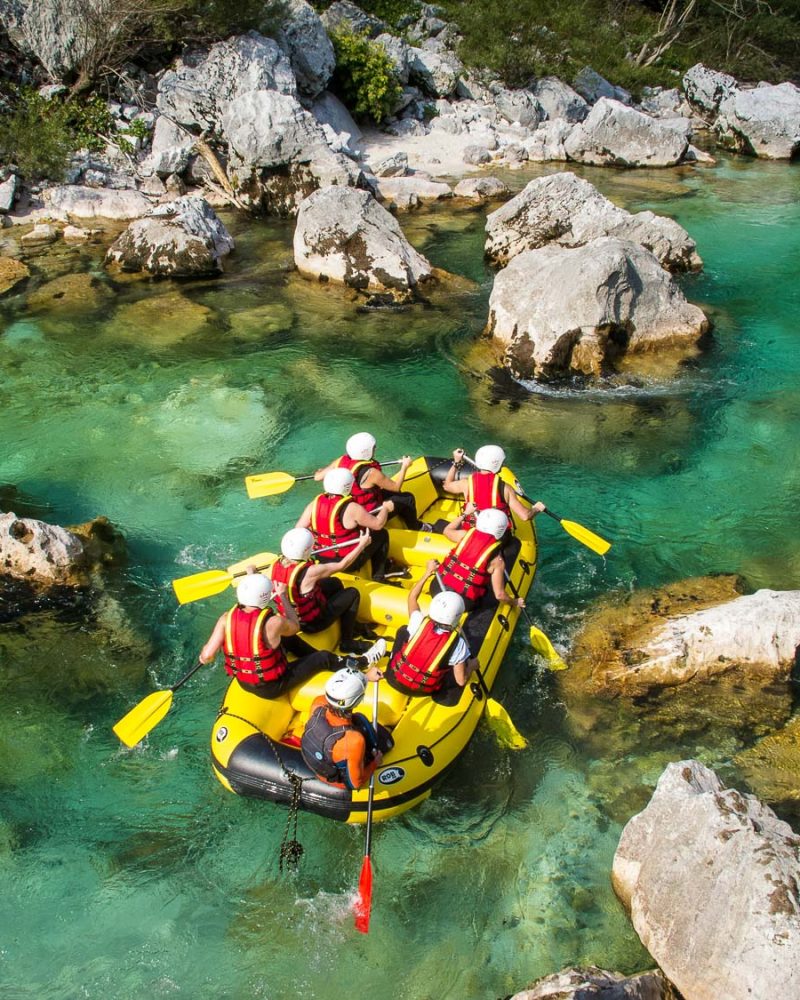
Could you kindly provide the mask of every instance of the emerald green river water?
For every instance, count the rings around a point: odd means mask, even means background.
[[[286,809],[229,795],[209,773],[208,735],[226,683],[221,666],[203,671],[176,695],[173,710],[139,749],[121,750],[110,726],[146,693],[183,676],[229,596],[178,608],[169,581],[274,546],[314,493],[308,483],[270,500],[248,501],[243,475],[267,470],[310,471],[339,453],[350,432],[371,429],[384,459],[499,442],[528,493],[615,541],[605,561],[573,541],[553,522],[539,523],[540,569],[528,606],[563,652],[588,605],[602,595],[717,572],[740,573],[749,587],[799,588],[800,411],[800,169],[726,158],[714,169],[624,173],[585,171],[599,188],[629,209],[650,208],[678,219],[697,241],[706,271],[683,281],[688,296],[712,314],[716,327],[709,350],[669,373],[638,370],[590,387],[541,388],[531,393],[471,373],[473,339],[485,322],[492,276],[482,259],[484,212],[441,208],[401,218],[407,234],[434,264],[471,280],[444,299],[404,312],[363,313],[337,289],[305,282],[292,272],[290,224],[226,219],[238,243],[223,279],[187,284],[107,277],[99,247],[53,249],[27,258],[34,275],[0,310],[0,508],[68,525],[106,514],[128,538],[128,564],[112,572],[93,612],[44,608],[0,623],[0,996],[7,999],[206,997],[322,1000],[358,996],[421,1000],[493,1000],[567,965],[592,963],[630,973],[652,965],[610,888],[611,861],[623,824],[646,803],[666,762],[694,755],[741,785],[733,757],[787,717],[787,692],[723,688],[601,705],[574,693],[533,654],[519,630],[495,691],[531,744],[521,753],[504,750],[482,726],[459,763],[422,806],[375,830],[372,928],[367,938],[354,931],[350,908],[362,860],[364,832],[301,813],[298,835],[306,850],[297,872],[280,875],[276,856],[287,820]],[[511,176],[518,188],[533,174]]]

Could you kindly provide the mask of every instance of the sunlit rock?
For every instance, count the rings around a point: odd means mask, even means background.
[[[549,120],[560,119],[572,124],[585,120],[590,108],[584,98],[568,85],[556,77],[549,76],[538,79],[530,88]]]
[[[94,274],[85,272],[77,272],[58,277],[39,286],[28,295],[26,301],[27,309],[32,313],[47,312],[59,315],[97,311],[114,298],[114,294],[108,286]]]
[[[790,159],[800,151],[800,89],[791,83],[787,82],[774,86],[763,84],[751,90],[737,90],[721,102],[715,128],[722,138],[734,145],[738,151],[772,159]]]
[[[332,44],[318,14],[306,0],[287,0],[284,6],[284,14],[276,36],[276,41],[289,58],[300,91],[308,97],[314,98],[324,90],[335,68],[335,56]]]
[[[678,1000],[678,994],[659,971],[646,972],[632,977],[625,977],[618,973],[606,971],[594,966],[582,968],[570,968],[537,981],[531,988],[513,995],[510,1000],[664,1000]]]
[[[476,178],[467,178],[459,182],[452,193],[458,198],[463,198],[474,202],[481,203],[491,200],[503,198],[507,196],[509,192],[507,185],[499,179],[494,177],[480,177]]]
[[[163,294],[150,294],[137,301],[120,305],[116,310],[106,326],[107,332],[111,337],[129,339],[145,345],[162,346],[180,341],[199,334],[206,330],[214,312],[208,307],[192,301],[177,291],[168,291]]]
[[[381,200],[390,208],[405,209],[422,203],[439,201],[453,196],[453,189],[446,183],[434,181],[428,177],[417,175],[407,176],[383,177],[378,180],[378,193]]]
[[[715,115],[723,101],[725,101],[738,90],[738,84],[734,77],[705,67],[701,62],[691,67],[684,75],[682,82],[685,94],[691,104],[707,114]]]
[[[601,97],[584,121],[574,127],[564,142],[565,150],[569,159],[586,164],[625,167],[660,167],[673,166],[682,160],[688,145],[687,128],[682,131],[616,101]]]
[[[589,103],[593,104],[603,98],[611,99],[628,105],[631,100],[631,94],[623,88],[610,83],[594,70],[587,66],[578,73],[573,81],[575,90]]]
[[[647,807],[625,826],[614,859],[611,881],[645,947],[680,993],[691,1000],[747,1000],[800,995],[800,966],[796,961],[800,943],[800,838],[765,805],[754,797],[723,786],[715,773],[694,759],[668,764]]]
[[[77,185],[61,185],[48,188],[41,194],[44,204],[50,214],[63,221],[88,220],[94,219],[125,220],[136,219],[147,213],[152,206],[152,202],[141,192],[131,189],[94,188]]]
[[[0,296],[4,295],[30,276],[30,270],[24,263],[14,258],[6,257],[0,257]]]

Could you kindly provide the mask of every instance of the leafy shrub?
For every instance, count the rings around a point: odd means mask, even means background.
[[[376,122],[381,122],[391,114],[403,90],[391,60],[383,48],[366,37],[344,30],[332,32],[331,36],[336,56],[336,68],[332,82],[332,88],[356,115],[365,116]]]

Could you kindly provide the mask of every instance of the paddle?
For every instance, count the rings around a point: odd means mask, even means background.
[[[355,904],[355,926],[357,930],[364,934],[368,933],[371,912],[372,892],[371,839],[374,796],[375,770],[373,770],[369,784],[365,846],[365,854],[359,878],[358,895]],[[378,689],[379,681],[375,681],[373,704],[373,728],[377,734],[378,728]]]
[[[534,625],[526,607],[522,606],[521,610],[530,628],[529,636],[532,647],[548,661],[548,668],[554,671],[567,669],[567,665],[556,651],[547,635],[540,629]],[[504,570],[505,579],[512,591],[513,595],[516,599],[520,596],[507,571]]]
[[[256,474],[245,477],[245,482],[248,495],[251,499],[281,494],[291,489],[295,483],[315,479],[315,474],[296,476],[283,472],[278,471],[260,474]],[[381,463],[381,467],[400,464],[401,460],[395,460]]]
[[[199,661],[182,679],[169,688],[153,692],[147,696],[114,725],[113,731],[121,741],[129,748],[139,743],[167,714],[171,706],[174,692],[184,685],[204,664]]]

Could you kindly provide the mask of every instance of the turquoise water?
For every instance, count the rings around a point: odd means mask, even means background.
[[[279,875],[276,854],[288,816],[283,809],[230,796],[210,775],[206,740],[226,682],[220,667],[202,672],[176,696],[174,709],[139,750],[122,751],[109,728],[139,697],[182,676],[226,603],[223,596],[179,609],[170,589],[171,578],[228,563],[274,544],[314,493],[306,486],[267,501],[248,501],[242,476],[267,469],[308,472],[340,452],[343,439],[358,428],[375,431],[383,458],[501,442],[528,493],[615,540],[603,561],[548,523],[540,524],[541,565],[531,605],[537,618],[564,650],[586,607],[600,595],[712,572],[740,572],[750,587],[800,587],[800,545],[795,526],[798,495],[800,172],[792,166],[725,160],[715,170],[585,175],[621,204],[671,214],[693,233],[706,264],[705,274],[685,280],[688,296],[712,312],[716,326],[711,348],[669,377],[629,372],[598,388],[523,393],[469,373],[471,339],[484,325],[491,278],[482,261],[482,213],[441,209],[403,218],[407,233],[435,264],[471,280],[425,308],[396,313],[360,313],[335,290],[306,283],[291,272],[291,228],[281,223],[242,224],[230,219],[238,249],[223,280],[190,284],[108,279],[97,247],[31,256],[32,278],[24,292],[3,300],[0,318],[0,484],[14,485],[16,511],[70,525],[104,513],[127,534],[129,562],[111,575],[95,612],[46,609],[0,626],[0,803],[0,995],[11,998],[133,997],[336,998],[358,991],[406,1000],[502,997],[565,965],[591,963],[632,972],[650,963],[608,885],[611,862],[622,824],[645,803],[665,762],[694,754],[735,781],[734,754],[783,721],[791,709],[790,692],[715,688],[712,697],[672,693],[642,705],[596,703],[566,690],[517,636],[498,693],[531,746],[519,754],[504,751],[482,727],[459,763],[427,804],[376,830],[373,926],[367,939],[353,931],[350,905],[362,861],[362,832],[301,814],[299,836],[306,850],[298,873]]]

